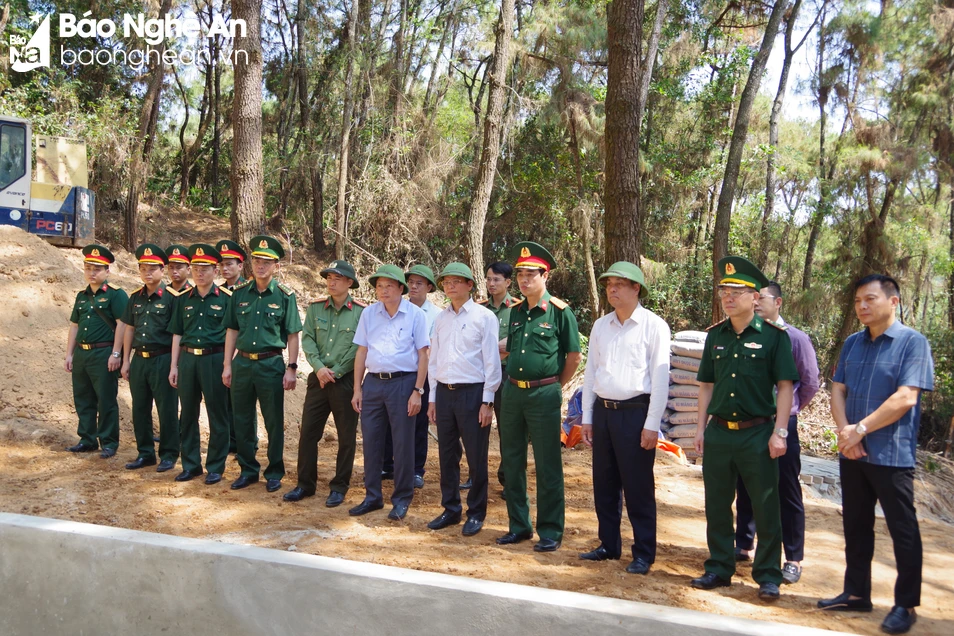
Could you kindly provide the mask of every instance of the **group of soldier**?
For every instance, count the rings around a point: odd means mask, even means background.
[[[325,506],[343,504],[351,483],[359,421],[363,440],[365,497],[348,514],[363,515],[384,508],[383,480],[393,479],[388,519],[402,520],[424,478],[430,424],[437,430],[442,512],[427,525],[434,531],[463,523],[462,534],[471,537],[481,531],[488,508],[490,423],[498,422],[501,462],[497,475],[507,506],[509,529],[495,543],[513,545],[538,536],[535,552],[559,550],[566,525],[560,431],[562,390],[581,363],[580,337],[573,309],[546,290],[556,260],[542,245],[518,243],[512,262],[493,263],[486,272],[488,300],[476,302],[475,276],[465,263],[449,263],[437,276],[426,266],[381,265],[368,279],[378,301],[369,305],[350,295],[360,284],[353,265],[338,259],[321,271],[329,294],[310,303],[302,326],[294,291],[276,279],[285,248],[274,237],[256,236],[246,250],[232,241],[187,246],[143,244],[135,250],[143,285],[129,296],[107,280],[114,255],[102,245],[83,248],[87,287],[76,295],[64,367],[72,374],[80,442],[67,450],[113,456],[119,443],[118,375],[129,381],[138,454],[126,469],[156,465],[157,472],[170,471],[181,456],[182,469],[175,481],[189,481],[205,473],[205,484],[221,482],[228,454],[234,452],[242,473],[230,486],[237,491],[265,478],[267,492],[279,491],[284,474],[284,392],[296,388],[299,346],[313,370],[308,376],[298,450],[297,485],[282,498],[292,503],[316,495],[318,450],[330,414],[337,430],[337,459]],[[711,589],[730,585],[737,561],[748,560],[757,533],[752,574],[764,602],[779,598],[779,583],[796,583],[801,575],[805,519],[799,481],[798,413],[818,391],[818,369],[810,339],[780,318],[782,288],[742,257],[722,258],[719,294],[727,319],[709,328],[697,379],[700,383],[696,451],[705,454],[704,478],[709,558],[693,587]],[[838,429],[845,503],[846,569],[844,594],[818,603],[823,609],[870,611],[874,503],[882,502],[898,555],[897,602],[881,628],[901,634],[913,624],[920,591],[921,548],[913,502],[913,457],[921,390],[933,390],[932,356],[923,336],[895,321],[898,284],[885,275],[858,280],[855,309],[865,329],[847,340],[834,376],[832,411]],[[655,452],[668,395],[670,328],[640,302],[650,291],[637,265],[618,261],[599,277],[613,311],[595,321],[589,338],[582,397],[583,441],[593,448],[593,486],[600,544],[579,558],[592,561],[621,558],[621,519],[624,500],[634,533],[629,573],[648,574],[656,554]],[[536,471],[536,524],[531,521],[527,485],[527,445],[532,444]],[[261,409],[268,438],[266,468],[259,465],[256,406]],[[199,409],[205,401],[210,433],[203,470],[199,441]],[[450,303],[442,310],[426,298],[439,287]],[[159,415],[159,436],[153,437],[153,402]],[[509,296],[514,272],[522,299]],[[466,457],[469,477],[461,484],[461,457]],[[240,278],[248,259],[253,278]]]

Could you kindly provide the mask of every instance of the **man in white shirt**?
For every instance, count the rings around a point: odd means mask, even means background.
[[[437,280],[452,303],[437,316],[431,342],[428,376],[431,380],[430,397],[427,413],[429,420],[437,426],[441,473],[440,482],[444,511],[427,525],[430,529],[437,530],[459,523],[461,519],[460,478],[461,442],[467,457],[472,484],[467,497],[467,520],[462,531],[463,536],[472,536],[481,530],[486,513],[488,489],[488,450],[494,395],[501,381],[498,347],[498,321],[492,312],[474,302],[471,297],[475,283],[471,269],[462,263],[451,263],[442,272]]]
[[[599,526],[600,545],[592,551],[580,554],[581,559],[595,561],[620,558],[622,546],[620,527],[623,495],[634,534],[633,560],[625,570],[630,573],[647,574],[656,556],[656,507],[653,470],[658,433],[668,394],[671,331],[665,322],[638,302],[648,294],[642,270],[630,262],[616,262],[599,279],[605,285],[608,302],[615,311],[598,319],[592,329],[584,378],[582,405],[583,441],[593,448],[593,480],[595,504]]]

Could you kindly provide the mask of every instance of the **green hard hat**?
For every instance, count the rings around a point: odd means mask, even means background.
[[[436,290],[437,286],[433,270],[431,268],[424,265],[419,264],[413,266],[407,271],[405,273],[405,277],[406,281],[411,275],[417,275],[426,279]]]
[[[525,241],[519,243],[515,246],[514,259],[515,262],[514,269],[541,269],[545,271],[549,271],[557,267],[555,260],[548,250],[535,242]]]
[[[720,276],[719,286],[742,287],[748,287],[759,290],[769,285],[770,281],[755,264],[742,257],[736,256],[728,256],[719,260],[718,265]]]
[[[610,266],[611,267],[598,278],[605,285],[604,279],[611,277],[616,277],[626,279],[639,284],[640,286],[639,298],[645,298],[648,294],[648,289],[645,283],[645,278],[641,269],[635,264],[625,261],[619,261]]]
[[[279,260],[285,256],[285,252],[283,247],[279,241],[273,237],[265,235],[259,235],[254,237],[250,240],[251,256],[261,258],[273,260]]]
[[[84,256],[84,262],[102,266],[107,266],[115,261],[115,257],[109,249],[104,246],[97,244],[90,244],[83,248],[82,253]]]
[[[403,286],[404,292],[402,293],[407,293],[408,289],[405,275],[401,268],[396,265],[390,264],[384,264],[379,266],[376,272],[369,278],[369,283],[373,288],[376,284],[378,278],[387,278],[398,282]]]
[[[155,244],[145,243],[136,248],[135,253],[137,260],[140,264],[144,264],[165,266],[168,262],[168,258],[164,250]]]
[[[456,276],[470,281],[475,282],[472,271],[468,266],[460,262],[454,262],[447,265],[441,272],[437,279],[438,283],[442,283],[443,278],[447,276]]]
[[[351,289],[355,289],[359,287],[359,284],[356,273],[353,266],[345,260],[337,260],[330,263],[328,267],[320,271],[320,275],[324,278],[327,278],[329,273],[334,273],[352,280]]]

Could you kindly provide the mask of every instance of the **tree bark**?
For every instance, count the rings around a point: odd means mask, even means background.
[[[354,0],[349,14],[347,32],[347,59],[345,75],[344,94],[344,103],[342,119],[342,125],[339,148],[338,167],[337,199],[335,225],[336,229],[335,250],[337,259],[345,259],[348,233],[346,201],[348,181],[350,142],[354,106],[353,87],[353,81],[356,47],[356,35],[358,24],[358,14],[361,8],[360,0]]]
[[[754,59],[744,88],[742,92],[730,143],[722,186],[717,207],[713,241],[713,255],[712,260],[714,289],[719,280],[718,261],[728,254],[728,240],[732,210],[752,109],[760,86],[761,80],[787,5],[787,0],[776,0],[769,18],[760,48]],[[712,309],[713,323],[721,317],[721,306],[716,294],[712,296]]]
[[[496,42],[489,80],[490,84],[487,112],[484,119],[483,142],[475,183],[474,197],[469,213],[466,242],[467,252],[475,279],[475,288],[482,291],[485,287],[485,275],[483,255],[483,238],[486,219],[495,178],[500,145],[500,128],[505,96],[506,79],[511,57],[511,43],[514,25],[515,0],[502,0],[496,31]]]
[[[233,154],[231,166],[231,187],[232,203],[231,226],[233,240],[245,246],[253,236],[264,230],[264,200],[262,138],[262,81],[263,59],[261,45],[261,24],[262,0],[232,0],[233,18],[245,20],[248,29],[246,36],[236,38],[233,49],[234,95],[232,118],[233,138]]]

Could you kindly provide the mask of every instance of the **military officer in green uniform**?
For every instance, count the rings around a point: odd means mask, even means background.
[[[227,330],[222,379],[224,384],[232,389],[232,400],[237,446],[237,458],[242,469],[241,476],[231,484],[233,490],[244,488],[258,481],[260,465],[256,458],[257,418],[256,403],[260,404],[268,437],[268,465],[264,471],[267,492],[276,492],[285,473],[283,457],[284,443],[284,390],[295,390],[300,331],[302,326],[294,291],[274,278],[285,252],[280,242],[271,236],[255,236],[250,243],[254,279],[237,287],[232,296],[225,321]],[[285,364],[281,353],[287,346],[289,362]]]
[[[517,281],[524,299],[511,307],[507,350],[509,354],[500,425],[503,451],[503,466],[506,477],[505,491],[509,518],[509,532],[496,540],[500,545],[515,544],[533,537],[533,529],[529,515],[526,478],[528,442],[532,440],[536,469],[537,501],[537,532],[541,538],[533,549],[541,553],[559,549],[563,537],[565,517],[565,504],[561,442],[562,385],[569,381],[578,367],[581,357],[577,321],[572,311],[564,301],[550,295],[545,288],[549,273],[556,265],[552,255],[539,244],[523,241],[516,246]]]
[[[156,454],[153,436],[152,411],[154,401],[159,419],[159,462],[157,473],[173,469],[179,454],[178,398],[176,389],[169,384],[172,336],[168,329],[175,307],[177,293],[162,282],[163,271],[168,259],[165,253],[158,245],[145,243],[135,249],[141,279],[144,285],[132,294],[121,319],[124,326],[124,360],[121,374],[129,382],[132,400],[133,425],[137,443],[138,456],[136,460],[126,464],[126,469],[136,469],[156,464]]]
[[[350,485],[356,448],[356,436],[358,415],[351,405],[354,389],[354,362],[358,347],[353,340],[360,316],[366,304],[351,297],[348,289],[357,289],[359,285],[354,268],[349,262],[339,260],[333,262],[319,273],[327,282],[329,295],[312,302],[307,309],[302,338],[302,347],[307,360],[314,370],[307,378],[307,388],[302,417],[298,457],[298,482],[296,487],[283,496],[283,500],[293,502],[314,495],[317,487],[318,444],[322,438],[329,414],[333,414],[337,433],[338,445],[335,474],[330,483],[330,492],[324,505],[335,508],[342,503]]]
[[[191,260],[189,254],[189,250],[186,246],[179,244],[174,244],[165,249],[168,260],[168,267],[170,279],[169,287],[181,294],[192,287],[189,277],[191,273]]]
[[[227,239],[217,242],[218,251],[221,257],[220,268],[220,273],[224,280],[221,286],[233,292],[237,286],[245,282],[242,272],[247,255],[246,251],[237,243]],[[230,389],[226,389],[226,406],[229,425],[229,453],[235,453],[237,448],[236,443],[232,408],[231,393]],[[256,449],[258,440],[256,436]]]
[[[194,244],[188,248],[195,285],[180,295],[169,329],[174,335],[169,383],[177,388],[181,404],[181,412],[179,420],[182,470],[175,481],[188,481],[202,474],[199,431],[200,402],[204,399],[209,421],[209,438],[206,462],[207,476],[204,483],[211,485],[221,481],[228,452],[229,421],[226,406],[227,390],[222,380],[225,334],[224,319],[232,292],[214,285],[214,279],[221,256],[213,246],[206,244]]]
[[[113,254],[104,246],[93,244],[84,247],[84,274],[88,286],[77,294],[70,319],[70,326],[64,367],[71,375],[75,407],[79,420],[77,432],[80,438],[79,443],[66,449],[74,453],[93,452],[102,448],[100,456],[105,459],[115,455],[119,440],[119,414],[117,398],[119,371],[121,364],[122,334],[117,334],[117,320],[123,316],[128,300],[126,292],[108,281],[109,265],[115,261]]]
[[[705,457],[703,470],[707,526],[707,540],[710,553],[703,576],[692,580],[693,587],[708,589],[728,586],[735,571],[733,502],[739,476],[751,496],[759,540],[752,568],[753,579],[760,585],[759,598],[766,601],[778,600],[782,575],[780,564],[782,540],[777,458],[786,452],[787,424],[793,398],[793,383],[799,379],[786,328],[761,318],[754,312],[760,290],[770,283],[755,265],[743,258],[731,256],[719,260],[720,275],[719,294],[727,319],[709,328],[699,370],[699,418],[695,440],[696,450]]]

